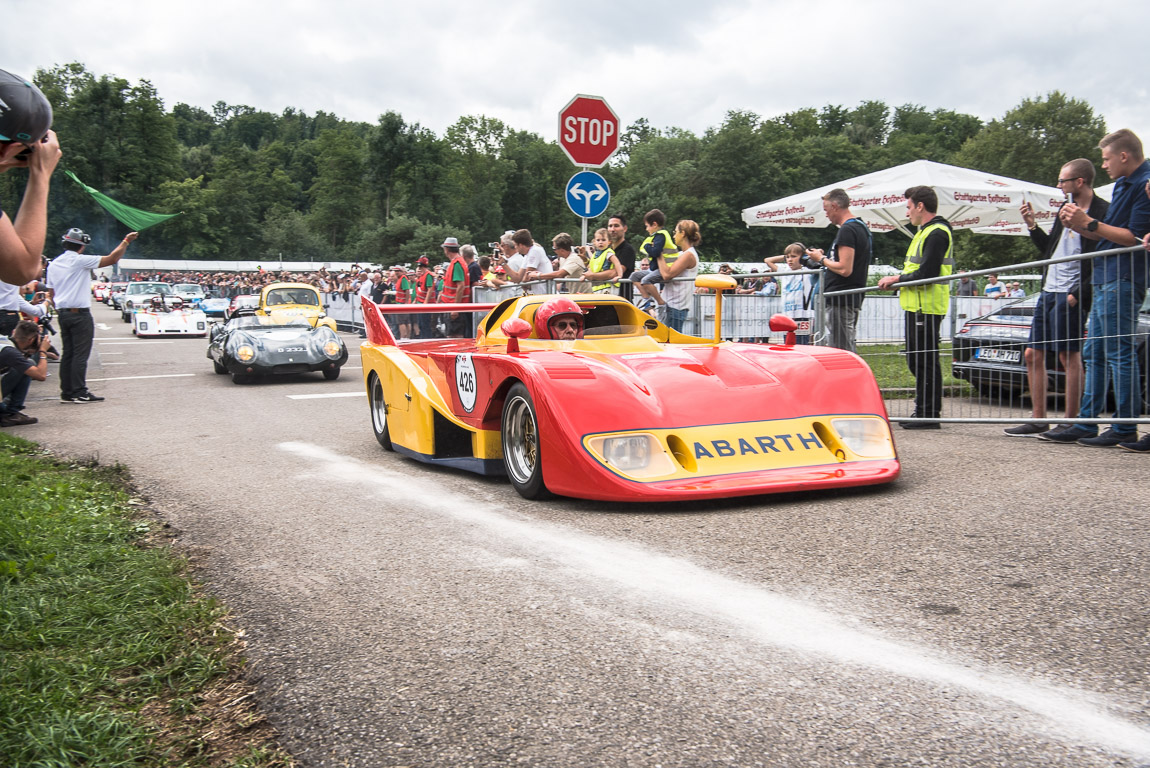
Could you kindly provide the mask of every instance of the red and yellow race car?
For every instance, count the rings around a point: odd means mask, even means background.
[[[397,341],[384,318],[391,308],[363,301],[368,337],[361,350],[373,431],[382,446],[417,460],[492,475],[506,475],[520,495],[533,500],[553,494],[590,499],[625,501],[688,500],[886,483],[897,479],[900,467],[880,391],[868,366],[857,355],[831,348],[786,343],[775,345],[724,342],[680,334],[616,295],[527,295],[495,304],[479,322],[475,338]],[[716,308],[721,316],[721,288],[734,287],[727,277],[701,276],[699,282],[720,290]],[[780,315],[772,319],[773,331],[794,331],[794,321]],[[410,316],[425,309],[417,304],[394,308]],[[483,310],[481,305],[458,305],[459,310]]]

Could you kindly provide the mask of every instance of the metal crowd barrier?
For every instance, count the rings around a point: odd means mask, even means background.
[[[1135,370],[1137,390],[1142,398],[1137,419],[1065,417],[1067,377],[1057,351],[1046,351],[1048,385],[1047,416],[1033,419],[1026,368],[1026,345],[1037,295],[1033,293],[1024,299],[952,295],[941,326],[938,353],[943,379],[943,423],[1078,423],[1083,424],[1150,423],[1150,302],[1144,301],[1132,333],[1136,353]],[[856,329],[857,353],[869,364],[882,388],[891,421],[912,421],[915,381],[906,364],[904,314],[897,295],[871,288],[815,293],[809,334],[813,344],[828,344],[824,313],[828,296],[865,293]],[[783,310],[782,295],[730,294],[725,296],[721,337],[752,342],[782,341],[777,333],[773,340],[768,319]],[[1081,256],[1065,257],[960,273],[932,279],[901,283],[905,286],[950,283],[994,273],[1005,277],[1058,263],[1143,250],[1140,245]],[[474,287],[474,303],[494,303],[529,292],[567,292],[568,284],[588,281],[568,279],[505,285],[498,288]],[[324,294],[324,308],[342,330],[363,331],[363,319],[357,295]],[[684,330],[688,334],[710,336],[714,321],[715,295],[708,293],[696,293]],[[822,270],[800,270],[786,275],[822,274]],[[733,275],[738,281],[765,276],[760,275]],[[1117,336],[1100,337],[1099,344],[1110,344]]]
[[[941,422],[1018,424],[1150,424],[1150,304],[1139,296],[1140,310],[1130,334],[1101,334],[1096,343],[1112,350],[1119,338],[1132,340],[1136,352],[1131,386],[1137,396],[1137,417],[1121,419],[1104,415],[1115,411],[1113,381],[1108,381],[1109,396],[1100,418],[1067,417],[1068,378],[1058,350],[1045,351],[1047,385],[1046,416],[1035,419],[1027,374],[1027,342],[1039,293],[1032,293],[1024,298],[950,297],[937,351],[943,375],[943,405]],[[913,415],[914,379],[906,365],[904,317],[896,296],[871,295],[879,290],[875,287],[819,294],[820,314],[824,313],[826,296],[865,293],[857,340],[859,355],[870,365],[883,389],[891,421],[916,421]],[[992,274],[1007,276],[1059,263],[1092,259],[1101,255],[1146,252],[1138,246],[965,272],[932,279],[907,282],[901,285],[925,285],[951,282]],[[1077,346],[1080,354],[1084,345],[1084,337],[1057,338],[1060,346]],[[1057,327],[1073,327],[1074,310],[1054,318]],[[1071,395],[1069,412],[1077,413],[1080,397]],[[1085,336],[1087,315],[1082,313],[1080,324]],[[1129,313],[1133,307],[1120,305],[1117,311]],[[877,312],[871,311],[883,304],[887,306]],[[1073,366],[1074,357],[1066,359]]]

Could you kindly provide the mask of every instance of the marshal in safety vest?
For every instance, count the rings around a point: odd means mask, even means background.
[[[395,302],[401,304],[411,303],[412,300],[411,296],[412,284],[408,278],[405,276],[399,279],[394,285],[395,297]]]
[[[614,255],[614,250],[609,247],[591,257],[588,263],[587,271],[593,273],[604,271],[610,263],[610,257]],[[614,289],[619,287],[619,282],[607,283],[598,282],[593,284],[592,292],[599,292]]]
[[[901,308],[909,312],[919,312],[936,315],[946,315],[949,303],[949,294],[948,283],[943,282],[935,284],[903,287],[899,288],[899,299]],[[918,270],[923,262],[923,248],[926,238],[932,233],[940,230],[946,233],[948,240],[947,249],[940,268],[940,276],[948,276],[952,273],[954,264],[953,253],[953,233],[948,224],[936,223],[921,229],[913,238],[908,249],[902,275],[911,276]]]
[[[422,304],[429,303],[429,299],[434,295],[434,276],[429,270],[422,275],[416,277],[416,303]]]
[[[649,256],[646,246],[652,243],[655,236],[661,234],[665,237],[662,252],[663,261],[669,266],[677,259],[679,253],[678,249],[669,233],[665,229],[661,229],[647,237],[642,243],[640,247],[639,252],[645,256]],[[652,260],[649,268],[657,270],[657,264]]]
[[[468,267],[462,256],[455,254],[452,259],[447,269],[444,285],[439,296],[439,303],[471,303],[471,289],[468,272]],[[462,270],[462,280],[454,280],[457,266]]]

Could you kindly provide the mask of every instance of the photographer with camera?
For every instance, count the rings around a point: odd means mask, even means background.
[[[28,178],[22,203],[13,220],[0,208],[0,280],[18,285],[35,279],[40,272],[47,225],[47,205],[50,177],[62,154],[55,133],[49,130],[52,122],[52,108],[42,92],[32,84],[13,74],[0,70],[0,173],[16,168],[27,168]]]
[[[51,337],[36,324],[30,321],[21,321],[16,325],[10,341],[6,339],[0,340],[0,393],[2,397],[0,404],[0,427],[20,426],[37,423],[38,419],[22,413],[31,380],[45,381],[47,377],[47,353]]]

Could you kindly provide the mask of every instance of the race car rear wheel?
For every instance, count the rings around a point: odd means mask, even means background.
[[[505,470],[508,477],[518,493],[526,499],[542,499],[550,496],[543,481],[538,421],[533,401],[526,387],[518,382],[510,390],[503,406],[501,435]]]
[[[384,449],[389,451],[393,450],[387,422],[386,405],[381,382],[377,374],[372,373],[369,380],[369,402],[373,431],[378,442]]]

